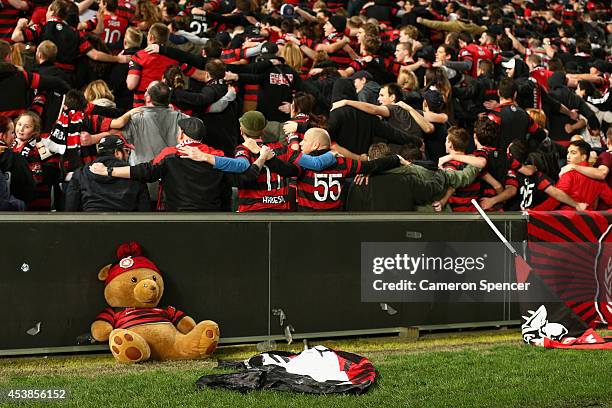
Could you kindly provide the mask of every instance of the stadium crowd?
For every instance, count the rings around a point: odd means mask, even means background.
[[[612,204],[610,169],[612,165],[612,10],[607,0],[461,0],[309,0],[82,0],[0,0],[0,209],[36,211],[423,211],[474,211],[473,198],[487,211],[578,209],[608,209]]]

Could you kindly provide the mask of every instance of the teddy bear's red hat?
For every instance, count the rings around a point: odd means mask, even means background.
[[[142,256],[142,248],[137,242],[128,242],[120,245],[117,249],[117,257],[120,261],[111,267],[105,282],[105,286],[109,284],[113,279],[123,273],[140,268],[145,268],[153,270],[161,274],[161,272],[156,265],[147,258]]]

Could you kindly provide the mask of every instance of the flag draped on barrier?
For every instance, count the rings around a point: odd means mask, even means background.
[[[612,248],[612,212],[580,212],[558,211],[556,212],[529,212],[528,233],[528,263],[533,269],[528,281],[531,285],[531,291],[539,293],[544,302],[521,301],[521,310],[523,318],[522,333],[524,342],[531,344],[551,348],[569,348],[612,349],[612,337],[603,337],[594,330],[597,326],[612,327]]]

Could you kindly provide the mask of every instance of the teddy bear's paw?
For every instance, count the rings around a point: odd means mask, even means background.
[[[220,335],[220,331],[218,325],[212,321],[209,320],[201,322],[196,326],[202,327],[202,334],[200,340],[199,348],[201,357],[205,358],[209,356],[213,353],[217,346],[219,341]]]
[[[109,345],[112,353],[116,360],[123,363],[136,363],[147,360],[149,359],[151,351],[149,346],[142,336],[132,331],[123,329],[114,329],[109,338]]]

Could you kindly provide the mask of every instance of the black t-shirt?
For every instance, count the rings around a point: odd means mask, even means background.
[[[424,135],[425,148],[427,159],[436,163],[437,163],[439,158],[446,155],[446,151],[445,144],[447,133],[447,124],[434,123],[434,132]]]
[[[535,207],[547,199],[549,195],[544,191],[555,184],[553,182],[548,176],[537,170],[532,176],[526,176],[519,172],[517,172],[518,185],[518,193],[507,202],[506,210],[511,211],[519,211]]]
[[[390,117],[386,119],[387,123],[397,129],[401,130],[405,132],[411,136],[418,137],[422,137],[423,133],[422,129],[420,127],[409,112],[399,106],[395,105],[385,105],[388,109],[390,113]],[[423,111],[417,110],[422,116]]]

